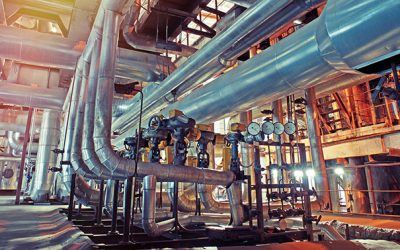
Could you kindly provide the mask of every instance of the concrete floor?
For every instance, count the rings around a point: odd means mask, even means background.
[[[83,233],[79,229],[75,228],[72,223],[68,222],[65,215],[59,213],[59,208],[64,208],[67,206],[37,205],[13,205],[14,201],[14,197],[0,197],[0,249],[70,249],[72,250],[89,249],[92,243],[88,237],[79,236]]]

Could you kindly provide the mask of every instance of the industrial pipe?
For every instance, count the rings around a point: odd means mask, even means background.
[[[12,131],[7,131],[7,133],[8,145],[16,152],[21,152],[23,148],[23,142],[19,141],[19,133],[16,133]],[[30,152],[36,154],[38,150],[38,144],[33,142],[30,142]]]
[[[60,88],[56,88],[52,89],[46,88],[34,87],[11,83],[4,81],[0,81],[0,102],[8,104],[19,105],[19,106],[39,108],[61,110],[66,96],[66,90]]]
[[[202,88],[195,91],[182,101],[177,102],[167,108],[181,110],[190,117],[201,123],[214,121],[241,111],[252,109],[267,102],[279,99],[292,93],[321,83],[324,79],[342,76],[364,75],[356,70],[371,64],[399,54],[400,40],[398,36],[400,29],[396,24],[399,20],[394,10],[400,10],[400,2],[394,0],[383,3],[372,0],[357,3],[340,0],[328,2],[323,13],[320,17],[288,37],[210,83]],[[371,8],[376,10],[370,15],[364,15]],[[369,27],[369,32],[364,32],[365,27]],[[350,13],[348,9],[355,10]]]
[[[156,175],[161,181],[174,181],[226,185],[230,185],[234,179],[234,174],[231,172],[222,172],[205,169],[192,168],[185,166],[163,165],[156,163],[147,163],[139,162],[136,167],[135,163],[131,160],[123,159],[114,152],[110,142],[111,136],[111,123],[112,113],[111,109],[112,103],[112,95],[108,94],[113,92],[113,83],[115,64],[116,41],[118,34],[118,14],[106,10],[101,51],[98,80],[96,104],[97,118],[95,124],[96,127],[93,138],[96,152],[102,164],[103,164],[113,172],[113,178],[120,178],[116,175],[121,174],[125,178],[136,175],[139,176]],[[164,171],[158,171],[161,167]]]
[[[0,48],[0,57],[28,64],[40,66],[73,70],[76,66],[78,59],[81,54],[81,46],[78,42],[48,34],[39,33],[35,31],[23,30],[17,28],[4,26],[0,25],[0,44],[3,44]],[[141,81],[159,81],[163,79],[165,74],[168,74],[168,68],[172,71],[175,67],[169,58],[162,56],[119,48],[117,54],[118,56],[116,70],[117,77],[133,79]],[[89,47],[87,50],[90,51]]]
[[[160,110],[166,103],[163,97],[168,95],[175,89],[181,85],[184,81],[189,79],[196,74],[197,70],[202,69],[202,67],[207,65],[217,58],[220,54],[229,48],[234,42],[239,40],[248,34],[259,25],[259,23],[269,18],[290,4],[293,0],[285,0],[279,1],[268,0],[264,1],[260,1],[240,15],[236,21],[228,28],[217,35],[200,50],[189,58],[175,71],[165,79],[151,95],[145,98],[143,108],[144,106],[145,113],[153,109]],[[134,108],[135,104],[139,101],[138,97],[132,98],[132,110],[136,112],[129,112],[115,120],[113,124],[113,130],[119,130],[125,132],[129,124],[137,118],[138,111]]]
[[[174,223],[174,219],[172,219],[160,222],[157,223],[155,214],[156,206],[156,186],[157,180],[154,175],[150,175],[143,178],[143,190],[142,221],[142,225],[144,230],[147,235],[151,237],[155,237],[161,235],[161,234],[170,230]],[[179,218],[180,224],[184,226],[194,222],[199,222],[206,223],[213,222],[226,223],[229,221],[229,217],[223,216],[186,216]]]
[[[39,144],[36,163],[35,174],[35,183],[31,197],[35,201],[44,201],[48,199],[49,194],[53,181],[54,175],[55,174],[48,169],[56,167],[56,154],[51,151],[57,147],[60,134],[60,127],[59,112],[55,111],[48,110],[44,110],[42,119],[41,132],[39,140]]]

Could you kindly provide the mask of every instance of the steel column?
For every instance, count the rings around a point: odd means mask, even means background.
[[[123,236],[122,243],[125,244],[129,244],[130,242],[130,230],[131,212],[132,192],[133,178],[132,176],[127,178],[125,182],[124,199],[124,219]]]
[[[70,196],[69,198],[68,215],[68,221],[71,221],[72,219],[72,215],[74,207],[74,203],[75,189],[76,173],[73,173],[71,176]]]
[[[309,140],[312,159],[312,164],[314,169],[316,173],[316,188],[322,201],[324,205],[329,205],[329,209],[331,209],[331,204],[332,204],[329,191],[329,185],[325,162],[323,154],[318,116],[315,89],[313,86],[305,91],[305,97],[307,102],[306,109],[307,127]]]
[[[118,205],[119,187],[119,180],[115,180],[114,182],[113,203],[112,217],[111,232],[110,230],[109,234],[118,234],[117,230],[117,223]]]
[[[99,199],[97,211],[97,217],[96,224],[99,226],[103,225],[102,224],[102,212],[104,200],[104,180],[101,180],[100,182]]]

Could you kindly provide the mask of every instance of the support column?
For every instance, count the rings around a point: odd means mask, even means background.
[[[305,91],[305,98],[307,102],[306,109],[307,127],[310,144],[310,148],[312,159],[312,164],[313,168],[316,173],[316,189],[318,193],[320,201],[322,201],[323,205],[323,209],[327,207],[327,204],[331,210],[331,201],[329,191],[329,184],[327,175],[326,166],[323,154],[320,131],[317,109],[316,96],[314,86]]]
[[[23,179],[24,170],[26,158],[27,149],[29,137],[29,133],[34,109],[30,107],[28,112],[28,116],[25,130],[23,146],[22,152],[21,161],[19,172],[18,183],[16,193],[16,197],[15,204],[18,205],[20,204],[20,198],[22,185]]]

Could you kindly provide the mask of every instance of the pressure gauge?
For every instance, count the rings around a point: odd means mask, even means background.
[[[262,125],[262,130],[264,134],[269,135],[273,134],[274,130],[274,124],[271,122],[267,122],[269,121],[265,122]]]
[[[259,124],[255,122],[252,122],[248,125],[247,130],[247,131],[250,135],[255,136],[259,134],[261,130],[260,126]]]
[[[284,128],[283,124],[279,122],[275,122],[274,125],[274,134],[279,135],[280,135],[284,132]]]
[[[295,134],[296,130],[296,126],[293,122],[289,122],[285,124],[284,127],[284,132],[289,135],[291,135]]]

